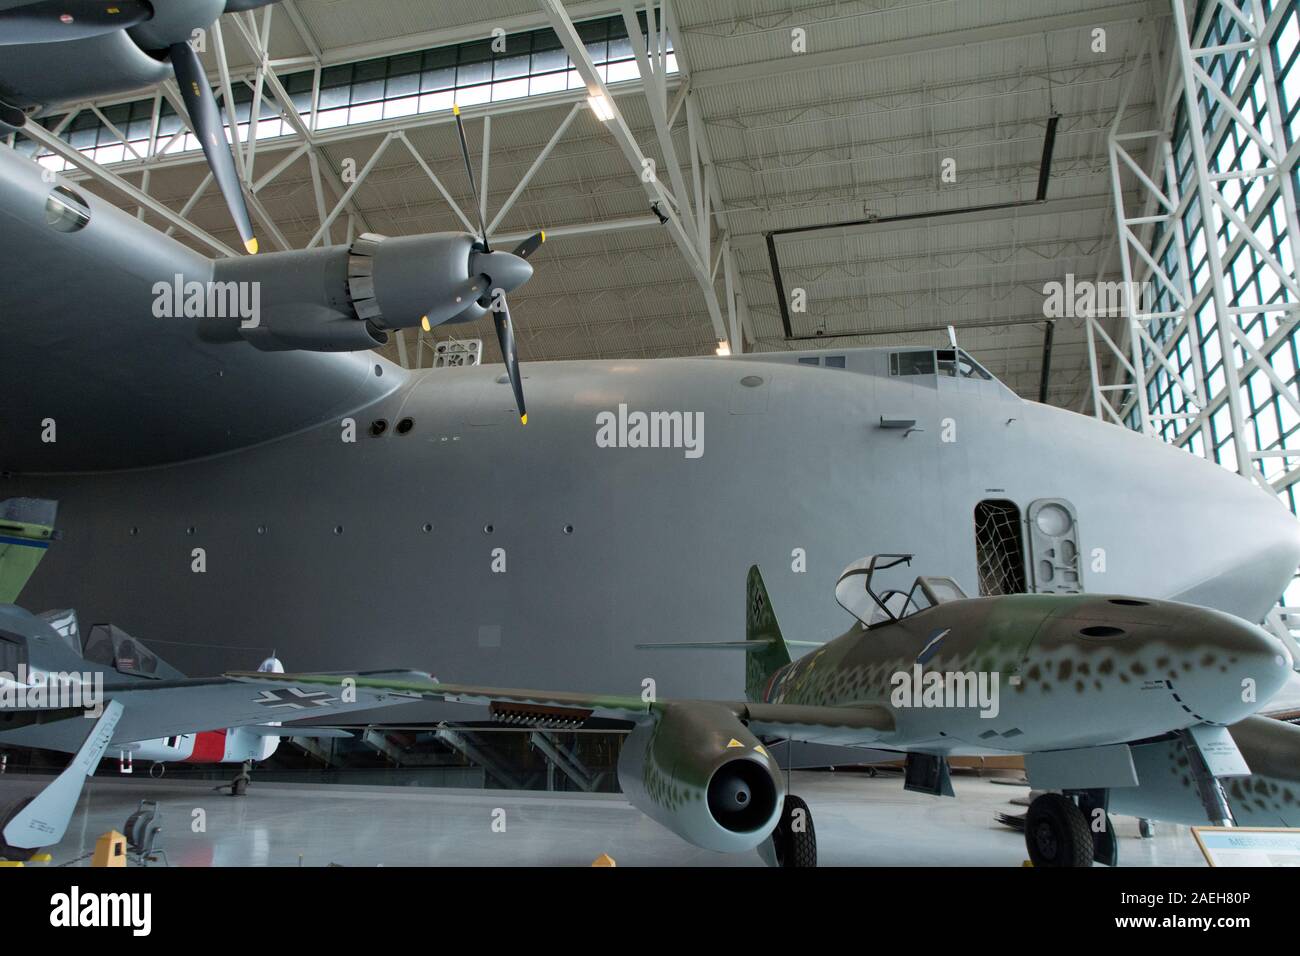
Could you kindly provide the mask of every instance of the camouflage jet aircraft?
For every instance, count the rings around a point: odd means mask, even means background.
[[[1134,755],[1142,741],[1163,741],[1182,747],[1209,814],[1221,811],[1222,793],[1212,770],[1233,742],[1226,728],[1252,715],[1286,682],[1293,660],[1280,640],[1252,624],[1218,611],[1178,603],[1099,595],[1013,595],[968,599],[950,578],[918,577],[910,593],[875,591],[871,584],[874,573],[910,560],[910,555],[879,555],[854,563],[840,576],[836,599],[859,620],[849,631],[793,662],[757,567],[748,572],[746,641],[656,646],[743,650],[747,659],[745,701],[666,700],[484,687],[356,675],[358,688],[490,706],[493,717],[510,723],[573,726],[593,716],[626,720],[633,726],[617,766],[620,783],[631,804],[696,846],[721,852],[760,851],[769,861],[791,866],[816,863],[815,830],[806,804],[787,790],[770,746],[781,739],[906,753],[906,787],[937,795],[952,795],[947,756],[1024,753],[1031,783],[1049,790],[1030,806],[1026,844],[1035,865],[1066,866],[1115,861],[1113,833],[1106,816],[1110,792],[1147,784]],[[226,676],[255,683],[338,685],[339,675],[233,673]]]

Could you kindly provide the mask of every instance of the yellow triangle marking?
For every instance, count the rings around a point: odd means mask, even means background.
[[[744,745],[739,741],[732,737],[727,745],[727,749],[736,748],[743,748]]]
[[[764,747],[760,744],[755,747],[754,750],[762,755],[767,756],[767,752]]]

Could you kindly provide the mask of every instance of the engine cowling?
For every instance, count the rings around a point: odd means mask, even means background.
[[[439,233],[391,238],[365,233],[349,245],[280,252],[215,261],[211,281],[200,290],[220,306],[228,302],[257,303],[256,317],[234,315],[234,308],[220,308],[218,314],[201,316],[199,336],[212,343],[246,341],[264,350],[356,351],[385,344],[388,331],[474,320],[489,314],[493,292],[512,292],[532,276],[532,268],[524,257],[502,250],[486,251],[467,233]],[[188,283],[171,295],[178,303],[189,298]]]
[[[173,75],[165,53],[171,44],[188,41],[196,29],[209,27],[222,13],[247,8],[224,0],[154,0],[149,18],[125,30],[118,30],[50,43],[32,43],[5,47],[0,59],[0,86],[11,106],[51,111],[69,103],[98,100],[129,93],[164,82]],[[58,68],[49,67],[52,60],[58,64]]]
[[[721,852],[741,852],[753,849],[768,837],[777,824],[784,801],[784,784],[776,762],[729,708],[716,704],[701,702],[673,702],[658,708],[654,719],[637,726],[625,741],[618,764],[618,778],[623,791],[633,806],[697,847]]]

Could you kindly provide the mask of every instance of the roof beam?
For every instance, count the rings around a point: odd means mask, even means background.
[[[1116,3],[1104,8],[1027,18],[993,25],[920,35],[868,44],[842,47],[819,53],[792,54],[782,59],[766,59],[736,66],[697,71],[692,74],[692,88],[696,90],[745,83],[769,83],[772,76],[823,69],[890,58],[911,57],[967,46],[1075,29],[1092,28],[1167,15],[1166,5],[1155,0],[1137,0],[1133,2]]]
[[[678,212],[657,175],[644,176],[647,165],[646,158],[605,83],[597,71],[561,0],[540,0],[541,6],[583,80],[589,96],[603,98],[612,117],[604,122],[626,157],[632,173],[640,181],[649,202],[666,220],[664,224],[697,279],[719,341],[727,337],[720,306],[705,257],[701,254],[697,236],[693,236],[678,216]],[[647,96],[654,96],[653,90],[646,90]]]

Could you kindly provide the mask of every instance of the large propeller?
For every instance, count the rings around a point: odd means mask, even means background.
[[[474,200],[480,234],[470,261],[471,273],[469,292],[480,292],[478,276],[486,276],[489,281],[475,301],[483,309],[492,311],[499,344],[522,425],[528,421],[512,321],[505,293],[518,287],[531,276],[532,270],[526,261],[545,241],[545,231],[539,231],[526,239],[510,252],[494,251],[490,248],[483,219],[483,206],[474,177],[464,126],[459,107],[454,105],[453,109],[459,141]]]
[[[83,39],[130,28],[151,18],[153,11],[151,4],[142,0],[39,0],[0,11],[0,46],[56,42]]]
[[[191,124],[204,152],[216,183],[225,200],[246,250],[252,255],[259,250],[247,209],[231,149],[225,138],[225,126],[207,78],[197,54],[186,41],[170,45],[168,52],[182,97],[191,120]]]
[[[251,254],[259,251],[231,150],[225,139],[225,126],[200,61],[188,42],[192,27],[203,26],[174,16],[155,19],[154,3],[143,0],[34,0],[0,10],[0,47],[19,44],[40,44],[89,38],[122,30],[130,30],[133,40],[152,55],[168,55],[193,128],[246,249]],[[224,13],[244,13],[279,0],[224,0]]]

